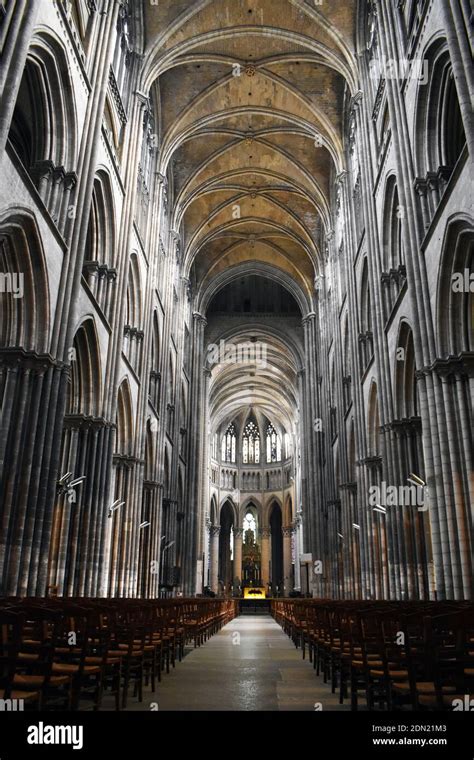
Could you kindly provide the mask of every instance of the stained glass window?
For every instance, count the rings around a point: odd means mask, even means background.
[[[244,430],[242,454],[243,452],[243,464],[258,464],[260,461],[260,437],[258,428],[255,422],[249,421]]]
[[[272,424],[269,424],[267,428],[266,437],[266,451],[267,463],[269,463],[281,461],[281,439]]]
[[[222,461],[231,463],[235,463],[236,459],[236,436],[235,427],[233,423],[228,427],[222,439],[221,450],[221,457]]]

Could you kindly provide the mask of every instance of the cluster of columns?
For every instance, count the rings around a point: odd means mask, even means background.
[[[436,216],[428,226],[417,191],[407,106],[398,80],[388,76],[385,83],[396,168],[400,208],[404,210],[401,228],[406,259],[407,298],[411,315],[419,417],[404,419],[398,414],[393,383],[392,356],[386,333],[387,320],[382,250],[374,189],[379,169],[373,138],[373,108],[367,71],[362,66],[361,81],[364,90],[353,95],[347,120],[355,125],[359,178],[345,170],[336,177],[334,197],[339,193],[344,216],[340,240],[331,230],[320,242],[324,257],[323,276],[317,282],[318,310],[303,319],[306,362],[301,381],[304,392],[303,425],[306,471],[316,473],[313,479],[303,479],[305,534],[313,559],[322,561],[313,579],[313,593],[354,598],[472,598],[472,529],[469,525],[469,504],[473,504],[472,437],[467,433],[470,417],[468,383],[472,383],[472,368],[467,354],[446,359],[440,356],[440,339],[436,332],[436,313],[425,258],[430,233],[438,235]],[[440,3],[469,151],[472,156],[474,129],[469,94],[472,90],[472,65],[468,63],[466,31],[458,4]],[[369,487],[383,482],[404,487],[408,473],[416,472],[416,466],[423,470],[429,504],[427,510],[374,510],[369,503]],[[361,297],[356,265],[364,227],[372,314],[371,356],[361,357],[358,329]],[[386,61],[404,58],[397,32],[396,4],[376,0],[381,53]],[[343,271],[347,292],[348,346],[342,344],[338,288],[329,282],[329,271]],[[368,365],[376,379],[374,426],[371,432],[370,410],[362,381]],[[334,356],[335,402],[331,397],[329,356]],[[354,420],[352,441],[346,414],[349,406]],[[360,187],[361,219],[357,220],[356,187]],[[350,356],[351,377],[344,374],[347,350]],[[374,449],[373,437],[380,437],[380,448]],[[330,418],[332,403],[336,421]]]

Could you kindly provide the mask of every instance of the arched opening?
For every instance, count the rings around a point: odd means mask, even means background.
[[[67,57],[60,43],[51,35],[42,33],[35,36],[31,43],[21,82],[9,132],[9,140],[21,162],[35,184],[53,220],[62,231],[65,222],[70,192],[75,183],[76,131],[75,104]]]
[[[150,360],[149,393],[149,400],[155,411],[159,414],[161,387],[160,356],[160,328],[156,310],[153,314]]]
[[[116,215],[110,178],[106,171],[100,170],[95,178],[89,214],[87,236],[84,254],[83,275],[90,289],[101,308],[107,319],[112,314],[114,302],[113,286],[116,280],[115,257],[115,239],[116,235],[114,220]]]
[[[129,547],[126,534],[137,527],[132,518],[132,510],[131,506],[132,496],[134,462],[132,458],[134,442],[134,429],[133,406],[128,379],[124,379],[119,387],[117,395],[116,427],[115,450],[113,459],[115,480],[114,489],[114,500],[108,511],[108,518],[111,522],[109,581],[108,594],[122,596],[129,594],[136,595],[136,588],[131,589],[127,588],[127,560],[126,553]]]
[[[244,428],[242,439],[242,458],[243,464],[260,464],[260,434],[257,422],[254,416],[251,414]]]
[[[373,315],[371,289],[370,284],[368,262],[366,257],[363,265],[360,290],[360,317],[361,331],[359,338],[361,365],[361,371],[364,372],[373,355],[373,336],[372,325]]]
[[[233,578],[233,542],[234,520],[234,512],[232,506],[227,500],[222,507],[220,513],[219,553],[218,574],[218,582],[221,593],[228,593],[231,589]]]
[[[0,275],[2,284],[0,306],[0,349],[9,348],[22,348],[27,351],[46,352],[49,339],[49,292],[45,261],[39,234],[33,219],[16,213],[0,224]]]
[[[126,306],[126,311],[124,331],[124,351],[131,365],[137,373],[140,374],[143,336],[142,325],[142,295],[140,269],[137,256],[134,252],[130,258]]]
[[[270,517],[269,522],[271,534],[271,556],[270,579],[272,590],[272,595],[277,596],[282,596],[284,592],[283,587],[284,570],[283,559],[283,534],[282,513],[280,505],[274,501],[270,510]]]

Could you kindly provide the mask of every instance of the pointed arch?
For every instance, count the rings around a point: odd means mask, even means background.
[[[402,321],[400,326],[397,347],[395,389],[396,405],[397,417],[400,419],[418,417],[418,409],[415,353],[414,348],[413,333],[411,327],[406,321]]]
[[[66,171],[74,171],[77,147],[77,134],[74,93],[70,76],[68,59],[62,43],[51,32],[39,31],[34,36],[31,42],[10,129],[9,139],[22,163],[38,187],[46,166],[41,162],[50,162],[52,168],[61,167]]]
[[[430,74],[429,84],[420,84],[417,96],[415,124],[415,157],[418,176],[425,178],[428,172],[438,172],[441,166],[450,173],[462,152],[466,139],[455,81],[447,42],[444,37],[438,37],[423,52],[421,59],[426,61]]]
[[[117,454],[127,456],[132,455],[134,433],[133,412],[133,405],[131,395],[130,387],[128,379],[124,379],[119,387],[117,398],[117,411],[116,420],[117,430],[115,450]]]
[[[468,216],[456,216],[449,221],[445,233],[438,282],[437,307],[437,318],[439,341],[438,355],[444,358],[464,352],[474,351],[474,294],[472,290],[472,280],[474,272],[474,221]]]
[[[378,391],[376,382],[373,380],[369,391],[368,414],[368,444],[369,456],[375,457],[381,455],[380,433],[380,422],[378,396]]]
[[[236,449],[237,433],[235,424],[231,421],[221,440],[221,461],[233,464],[236,463]]]
[[[130,328],[141,329],[142,321],[142,292],[140,271],[137,254],[133,252],[130,257],[129,268],[127,296],[126,323]]]
[[[80,414],[94,416],[99,416],[101,393],[101,372],[100,351],[95,323],[93,318],[88,318],[79,327],[73,339],[73,354],[71,362],[71,373],[68,393],[67,414],[74,415]]]
[[[242,460],[244,464],[260,464],[260,431],[254,414],[252,412],[248,417],[243,430],[242,439]]]
[[[402,231],[402,215],[400,207],[396,175],[392,174],[387,179],[386,184],[382,218],[383,222],[382,231],[383,249],[384,271],[389,272],[392,270],[397,270],[404,262],[403,242]]]
[[[109,172],[101,168],[97,173],[94,182],[89,218],[85,252],[85,262],[97,262],[112,268],[114,264],[114,253],[116,249],[115,238],[116,238],[114,221],[116,217],[116,213],[110,177]]]
[[[46,264],[40,234],[34,219],[30,214],[19,211],[7,213],[0,221],[0,275],[2,287],[2,296],[0,302],[0,349],[13,347],[45,354],[48,349],[50,322],[50,308],[49,289]]]

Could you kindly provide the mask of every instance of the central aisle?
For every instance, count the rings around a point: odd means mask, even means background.
[[[234,619],[202,646],[189,652],[169,675],[165,676],[151,700],[157,702],[159,711],[200,710],[258,711],[315,710],[315,703],[322,703],[322,710],[349,709],[349,705],[339,706],[337,694],[333,695],[328,684],[323,684],[322,678],[317,676],[308,660],[302,660],[301,650],[297,650],[270,615],[245,615]],[[131,709],[145,709],[143,704]]]

